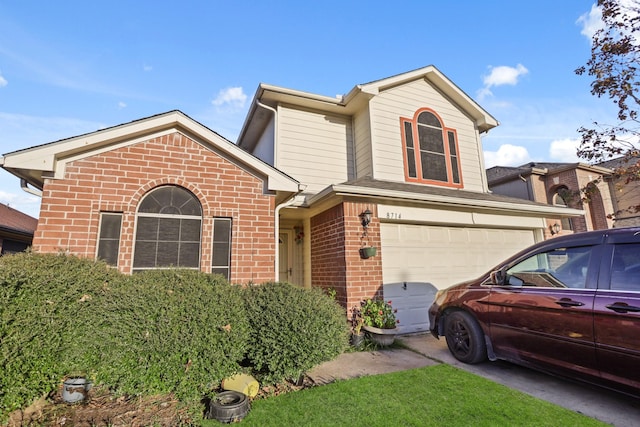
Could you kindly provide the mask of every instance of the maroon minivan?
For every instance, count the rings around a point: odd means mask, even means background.
[[[479,278],[439,291],[429,313],[431,333],[436,337],[445,336],[449,351],[460,361],[470,363],[500,359],[611,388],[640,397],[640,228],[623,228],[580,233],[553,238],[529,247],[510,258]]]

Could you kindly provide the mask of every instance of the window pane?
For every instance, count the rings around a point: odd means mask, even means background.
[[[543,287],[570,288],[585,288],[587,273],[592,247],[575,247],[573,248],[562,248],[535,255],[521,262],[507,270],[508,283],[512,285]]]
[[[404,121],[404,126],[405,137],[406,145],[406,149],[407,169],[408,176],[413,178],[417,177],[416,167],[415,152],[414,146],[412,125],[411,122]]]
[[[431,126],[439,128],[443,128],[440,122],[436,116],[432,113],[427,111],[423,111],[418,117],[417,122],[420,124]]]
[[[136,236],[136,241],[156,241],[158,237],[158,233],[160,218],[140,217],[139,216],[138,220]]]
[[[230,218],[214,218],[214,225],[213,246],[212,267],[212,272],[222,274],[229,280],[230,261],[231,255],[231,229],[232,223]]]
[[[429,153],[422,153],[421,159],[422,161],[422,173],[424,179],[442,181],[447,182],[447,177],[446,160],[444,155]]]
[[[419,142],[421,151],[429,151],[439,153],[444,153],[444,147],[441,130],[423,126],[419,126],[418,130],[419,134]]]
[[[101,213],[99,236],[98,243],[97,258],[103,260],[111,265],[117,265],[117,262],[119,253],[120,235],[122,218],[122,214],[118,213]]]
[[[617,244],[614,249],[612,264],[611,279],[611,289],[615,290],[632,291],[640,291],[640,244]]]
[[[216,242],[213,246],[213,261],[212,265],[217,266],[222,266],[227,265],[229,257],[229,247],[227,243],[223,242]]]
[[[161,218],[159,221],[158,240],[163,242],[166,241],[180,241],[180,228],[181,220],[176,218]]]
[[[119,250],[119,240],[99,240],[98,254],[97,255],[98,259],[104,260],[106,262],[110,265],[117,265]]]
[[[102,240],[103,238],[114,239],[119,239],[120,235],[121,222],[122,214],[101,213],[100,234],[99,236]]]
[[[181,219],[181,241],[200,242],[201,220]]]
[[[447,137],[448,135],[449,149],[450,155],[455,156],[457,155],[456,149],[455,136],[453,132],[449,131],[448,130]]]
[[[172,267],[170,266],[178,267],[178,256],[179,242],[163,242],[157,245],[158,252],[157,256],[156,267]]]
[[[460,183],[460,179],[457,160],[456,156],[451,158],[452,174],[452,178],[454,183]]]
[[[143,242],[137,241],[135,247],[134,261],[133,268],[150,268],[156,266],[156,258],[157,242]]]
[[[180,244],[179,265],[181,267],[198,267],[199,265],[200,254],[199,251],[200,246],[199,243],[184,243],[184,242]]]
[[[412,148],[414,147],[413,137],[412,126],[411,122],[404,121],[404,126],[406,146]]]

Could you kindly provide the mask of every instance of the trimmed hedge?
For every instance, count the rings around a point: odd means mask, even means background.
[[[220,276],[179,269],[153,271],[130,276],[121,274],[104,263],[60,254],[21,254],[0,256],[0,423],[12,411],[26,406],[36,399],[55,390],[67,376],[84,375],[96,384],[108,385],[115,393],[134,395],[174,393],[183,401],[197,405],[203,396],[215,390],[223,379],[237,372],[247,371],[265,382],[278,382],[286,378],[294,378],[318,364],[334,358],[347,348],[348,330],[344,309],[319,290],[301,289],[288,284],[274,283],[243,288],[230,284]]]
[[[245,301],[251,328],[251,345],[247,351],[248,360],[256,370],[256,375],[264,382],[278,383],[286,379],[297,379],[302,373],[323,362],[335,358],[347,348],[349,331],[344,309],[319,289],[304,289],[285,283],[268,283],[245,288]]]
[[[103,263],[64,255],[43,255],[27,253],[0,257],[0,367],[0,420],[13,410],[23,407],[35,399],[56,389],[65,376],[83,374],[98,384],[107,384],[116,392],[130,394],[174,393],[185,401],[201,399],[203,394],[215,388],[223,378],[240,370],[248,338],[248,326],[240,287],[229,285],[222,277],[186,270],[158,271],[130,276],[120,274]]]

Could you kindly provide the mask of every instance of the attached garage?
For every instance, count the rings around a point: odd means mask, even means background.
[[[404,334],[429,331],[428,308],[434,300],[436,291],[466,280],[476,278],[501,261],[522,249],[536,242],[536,233],[540,233],[541,224],[539,220],[521,219],[519,225],[528,224],[529,228],[519,228],[513,224],[497,226],[510,221],[497,215],[481,215],[469,212],[439,211],[438,217],[447,219],[451,222],[464,217],[471,223],[483,220],[493,226],[478,226],[441,224],[409,223],[406,219],[418,216],[418,210],[394,207],[394,213],[387,215],[385,206],[378,206],[382,212],[380,228],[384,299],[392,301],[399,320],[400,332]],[[434,212],[424,211],[419,214],[431,216]]]
[[[383,283],[406,282],[427,282],[433,284],[439,290],[459,282],[477,277],[504,259],[522,249],[535,243],[534,231],[530,229],[479,228],[393,223],[381,223],[381,236],[383,276]]]

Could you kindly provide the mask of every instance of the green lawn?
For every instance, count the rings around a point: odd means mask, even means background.
[[[419,426],[576,426],[585,427],[606,425],[596,420],[524,394],[470,373],[447,365],[443,364],[389,374],[363,377],[316,387],[253,402],[251,410],[241,423],[245,426]],[[222,425],[215,420],[204,420],[203,426]]]

